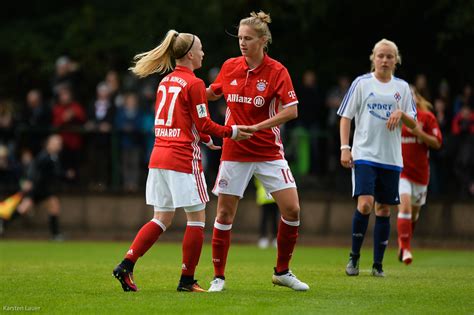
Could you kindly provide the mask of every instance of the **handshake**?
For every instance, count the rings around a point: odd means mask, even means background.
[[[233,140],[238,141],[249,139],[253,134],[253,133],[257,131],[257,128],[254,126],[236,125],[238,126],[234,126],[237,128],[237,134],[234,138],[233,136]]]

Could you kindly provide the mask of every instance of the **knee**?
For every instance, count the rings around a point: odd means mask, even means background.
[[[219,223],[226,224],[231,224],[233,221],[235,216],[235,212],[231,209],[226,207],[219,207],[217,210],[217,216],[216,216]]]
[[[372,210],[372,206],[373,206],[372,202],[365,200],[361,200],[363,201],[359,201],[358,206],[358,211],[365,215],[370,214]]]
[[[298,221],[300,216],[300,207],[298,203],[297,203],[287,207],[286,207],[281,210],[283,218],[288,221]]]
[[[376,216],[389,217],[390,215],[390,207],[388,206],[383,206],[376,209]]]

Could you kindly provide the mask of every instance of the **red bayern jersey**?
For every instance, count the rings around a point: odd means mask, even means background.
[[[401,175],[402,178],[406,178],[420,185],[428,185],[429,181],[429,146],[423,142],[411,133],[409,128],[403,125],[402,130],[402,143],[403,169]],[[436,117],[431,112],[418,109],[417,114],[418,123],[422,125],[422,130],[429,135],[434,136],[442,143],[442,136]]]
[[[229,59],[224,63],[214,83],[210,86],[215,95],[223,94],[228,106],[226,116],[226,125],[253,125],[272,117],[278,113],[279,106],[286,107],[292,106],[298,103],[291,79],[287,70],[282,64],[265,54],[263,61],[257,68],[250,70],[243,56]],[[221,160],[230,161],[253,162],[278,160],[284,158],[283,146],[280,133],[280,128],[277,126],[272,128],[255,132],[250,139],[237,142],[229,139],[224,139]]]
[[[202,171],[201,154],[199,145],[200,135],[207,134],[219,137],[230,137],[233,129],[229,126],[222,126],[213,122],[209,116],[204,82],[195,76],[191,70],[182,66],[177,66],[174,71],[163,78],[158,87],[155,109],[155,144],[150,159],[149,168],[156,168],[172,170],[187,173],[198,173]]]

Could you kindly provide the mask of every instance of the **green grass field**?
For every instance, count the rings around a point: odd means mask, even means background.
[[[261,250],[255,246],[233,245],[229,255],[227,270],[227,290],[220,293],[177,293],[176,288],[180,273],[181,249],[179,244],[169,243],[158,243],[139,261],[135,269],[135,280],[140,288],[140,292],[123,292],[118,282],[112,277],[111,272],[127,250],[128,243],[84,242],[66,242],[62,243],[2,241],[0,245],[0,309],[5,312],[17,307],[45,313],[132,313],[155,314],[309,314],[324,313],[377,314],[381,313],[402,314],[474,314],[474,253],[466,251],[415,250],[415,260],[412,266],[407,267],[397,262],[395,250],[389,250],[386,255],[384,267],[387,277],[382,279],[370,276],[372,252],[368,249],[362,253],[360,276],[348,278],[344,273],[348,250],[341,248],[326,248],[298,247],[294,255],[292,268],[296,275],[310,285],[311,289],[307,292],[294,292],[286,288],[271,285],[271,276],[275,258],[275,249]],[[210,255],[210,245],[205,245],[196,276],[202,286],[207,289],[212,278],[212,267]]]

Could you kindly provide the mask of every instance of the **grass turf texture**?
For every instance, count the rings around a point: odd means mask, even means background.
[[[133,313],[156,314],[258,314],[373,313],[401,314],[405,313],[462,314],[474,312],[474,253],[466,251],[452,251],[415,249],[413,265],[407,267],[397,261],[395,250],[389,250],[386,254],[384,267],[387,277],[382,279],[370,276],[372,254],[370,250],[363,251],[361,259],[361,274],[357,277],[347,277],[344,272],[348,256],[348,248],[325,248],[297,247],[293,258],[292,269],[299,278],[309,284],[311,288],[309,292],[297,292],[281,287],[274,287],[271,283],[272,268],[275,261],[275,249],[261,250],[254,246],[232,245],[228,260],[227,273],[227,290],[220,293],[193,293],[175,292],[180,273],[181,251],[180,244],[158,243],[136,264],[134,276],[140,292],[123,292],[118,282],[112,276],[112,269],[121,259],[129,243],[106,243],[66,242],[62,243],[2,241],[0,245],[0,309],[6,311],[8,307],[40,307],[39,311],[47,313]],[[207,289],[212,278],[211,247],[206,243],[196,275],[202,286]]]

